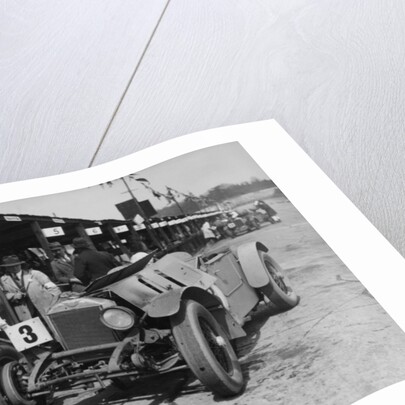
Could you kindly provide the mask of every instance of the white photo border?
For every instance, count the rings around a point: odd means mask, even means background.
[[[216,145],[237,141],[276,184],[298,210],[401,328],[405,332],[405,260],[383,236],[295,142],[275,120],[268,120],[207,130],[176,138],[111,162],[87,169],[60,175],[0,185],[0,202],[11,201],[69,191],[100,184],[147,168],[192,151]],[[389,396],[390,404],[402,403],[405,392],[405,381],[378,392],[380,396],[384,391],[395,392],[395,396]],[[376,404],[377,397],[373,394],[357,402],[362,405]]]

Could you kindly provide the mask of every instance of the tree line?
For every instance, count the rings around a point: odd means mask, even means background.
[[[222,203],[234,197],[268,188],[274,187],[275,185],[273,181],[269,179],[264,179],[252,178],[251,181],[246,181],[241,183],[231,184],[220,184],[210,189],[205,193],[198,196],[199,201],[195,199],[187,199],[177,202],[180,204],[172,204],[164,208],[157,211],[159,217],[180,215],[184,213],[188,214],[203,210],[206,206],[208,201],[212,203]]]

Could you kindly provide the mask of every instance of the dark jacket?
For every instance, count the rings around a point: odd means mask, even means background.
[[[262,201],[259,201],[258,208],[265,210],[268,215],[269,216],[271,217],[277,215],[277,212],[271,207],[267,204]]]
[[[98,278],[107,274],[109,270],[120,265],[115,259],[112,255],[106,252],[100,252],[89,249],[84,249],[78,252],[75,252],[74,261],[74,275],[79,279],[86,285],[97,278]]]
[[[67,262],[61,259],[57,258],[55,258],[55,259],[51,261],[51,265],[56,281],[62,283],[68,283],[74,276],[75,278],[74,273],[73,262]]]

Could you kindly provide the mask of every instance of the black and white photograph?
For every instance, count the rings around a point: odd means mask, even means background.
[[[197,150],[139,171],[89,187],[67,192],[0,203],[0,330],[0,404],[17,405],[55,404],[196,405],[212,403],[253,404],[350,404],[405,378],[405,334],[296,208],[284,193],[237,141]]]

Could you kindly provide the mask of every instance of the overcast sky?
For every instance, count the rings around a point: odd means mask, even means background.
[[[263,179],[268,177],[247,153],[237,142],[202,149],[156,165],[137,173],[137,177],[143,177],[149,180],[150,184],[155,190],[165,193],[168,186],[185,193],[191,192],[199,195],[220,184],[227,183],[238,183],[251,180],[252,176]],[[0,214],[25,214],[90,219],[123,219],[115,205],[131,198],[121,180],[116,180],[112,187],[106,186],[96,186],[69,192],[4,203],[0,203]],[[138,200],[149,199],[154,207],[158,209],[168,205],[165,200],[156,198],[137,181],[130,180],[129,183],[135,195]]]

